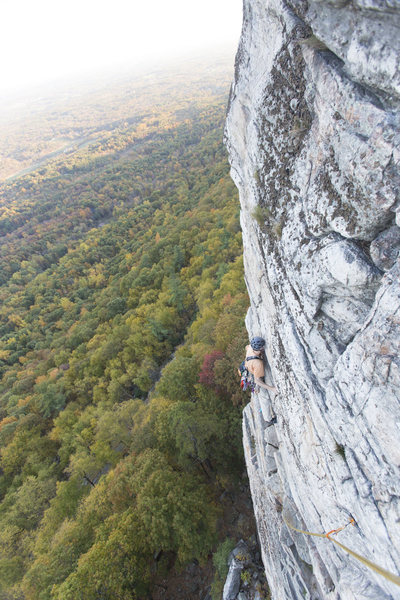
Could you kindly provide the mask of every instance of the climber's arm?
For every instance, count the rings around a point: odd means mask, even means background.
[[[276,392],[275,386],[268,385],[264,381],[265,372],[264,361],[262,360],[256,360],[254,366],[254,379],[256,384],[262,388],[268,390],[272,392]]]
[[[270,391],[275,392],[277,391],[275,386],[272,386],[267,384],[259,377],[255,377],[255,383],[262,388],[266,389]]]

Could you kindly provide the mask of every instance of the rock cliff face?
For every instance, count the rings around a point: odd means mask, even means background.
[[[262,335],[268,342],[268,380],[276,383],[278,395],[261,391],[244,410],[244,445],[265,568],[274,600],[298,599],[373,600],[400,599],[400,588],[368,568],[328,540],[297,533],[286,526],[283,517],[294,526],[314,532],[329,532],[354,518],[356,523],[339,533],[336,539],[394,574],[400,574],[400,206],[399,198],[400,4],[397,0],[245,0],[243,30],[237,57],[226,131],[233,178],[240,191],[246,279],[252,304],[246,321],[250,335]],[[266,427],[271,403],[277,417],[277,426]]]

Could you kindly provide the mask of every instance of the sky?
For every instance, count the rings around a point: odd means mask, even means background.
[[[94,70],[111,69],[120,65],[142,65],[147,62],[154,64],[175,56],[182,56],[218,45],[231,44],[234,48],[239,39],[242,15],[242,0],[0,0],[0,92],[6,92],[77,75]]]

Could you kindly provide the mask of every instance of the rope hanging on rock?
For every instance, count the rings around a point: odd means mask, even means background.
[[[331,537],[329,537],[341,531],[350,524],[355,525],[354,519],[350,519],[348,523],[343,526],[323,534],[319,533],[315,533],[296,528],[284,518],[283,514],[282,516],[285,523],[290,529],[306,535],[329,539],[340,547],[345,551],[362,563],[396,585],[400,586],[400,577],[384,569],[375,563],[355,552]]]

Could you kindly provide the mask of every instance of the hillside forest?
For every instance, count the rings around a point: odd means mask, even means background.
[[[212,565],[212,555],[225,539],[221,495],[231,492],[242,478],[241,410],[246,399],[240,390],[236,370],[247,339],[244,323],[248,300],[244,284],[238,202],[223,145],[223,130],[231,73],[225,61],[132,78],[79,95],[77,91],[51,104],[40,101],[30,107],[30,116],[1,123],[3,167],[0,194],[0,600],[124,600],[156,598],[156,586],[173,570],[177,574],[189,564]]]

